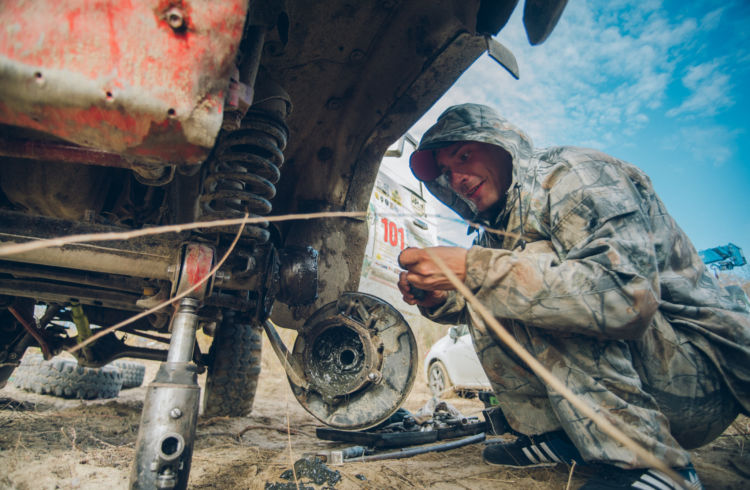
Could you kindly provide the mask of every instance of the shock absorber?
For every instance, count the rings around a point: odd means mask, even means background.
[[[283,151],[286,145],[288,134],[285,118],[291,105],[288,96],[280,86],[266,84],[256,94],[257,103],[252,106],[243,119],[239,129],[222,133],[207,171],[203,192],[200,198],[201,217],[203,221],[243,217],[246,211],[251,218],[268,215],[272,208],[270,201],[275,195],[275,185],[280,177],[280,168],[284,160]],[[247,225],[242,238],[248,242],[264,245],[269,239],[267,223]],[[221,233],[236,233],[236,229],[217,229]]]

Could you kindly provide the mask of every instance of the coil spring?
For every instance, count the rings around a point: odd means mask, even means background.
[[[240,129],[221,134],[204,183],[204,191],[200,198],[201,212],[201,219],[205,221],[223,219],[242,218],[247,211],[250,217],[257,217],[269,214],[272,208],[270,201],[275,195],[276,191],[275,185],[280,177],[279,167],[284,163],[283,150],[287,143],[288,129],[283,121],[261,112],[249,112],[243,120]],[[246,225],[243,238],[259,244],[267,243],[270,235],[267,229],[267,223]],[[217,229],[223,233],[236,233],[236,229]]]

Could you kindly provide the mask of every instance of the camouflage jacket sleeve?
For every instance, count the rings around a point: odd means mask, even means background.
[[[450,291],[446,302],[436,307],[430,308],[418,307],[423,316],[438,323],[454,325],[466,323],[465,316],[465,309],[466,301],[461,295],[454,291]]]
[[[656,256],[648,216],[648,195],[621,166],[594,159],[588,159],[573,165],[560,165],[545,177],[542,187],[545,191],[542,220],[548,227],[549,244],[546,252],[539,252],[530,247],[525,251],[513,251],[472,246],[467,256],[467,285],[498,319],[511,319],[544,329],[610,338],[632,339],[640,336],[649,324],[659,305],[659,288]]]

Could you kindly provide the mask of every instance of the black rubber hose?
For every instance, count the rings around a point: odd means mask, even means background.
[[[344,462],[365,462],[389,459],[398,459],[410,457],[421,454],[431,452],[436,452],[448,450],[460,447],[467,445],[484,441],[486,437],[485,433],[481,433],[470,436],[457,440],[444,443],[407,449],[385,453],[377,454],[345,459]]]

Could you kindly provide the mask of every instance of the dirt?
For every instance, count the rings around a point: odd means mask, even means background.
[[[148,366],[144,386],[126,390],[115,400],[75,401],[24,392],[9,384],[0,393],[0,488],[24,489],[114,489],[127,488],[146,385],[153,379],[158,363],[144,362]],[[280,478],[305,454],[352,445],[322,441],[315,437],[315,428],[322,425],[299,405],[291,392],[281,367],[268,345],[264,345],[263,369],[252,414],[241,418],[201,418],[198,425],[189,487],[196,488],[294,488],[293,482]],[[443,452],[423,454],[412,458],[327,466],[337,477],[318,485],[302,479],[306,488],[365,489],[400,488],[512,488],[516,490],[577,488],[586,480],[587,472],[562,465],[550,469],[510,470],[487,465],[481,462],[482,443]],[[692,453],[695,465],[706,489],[750,489],[750,419],[741,417],[715,442]],[[414,413],[431,398],[420,371],[414,389],[403,406]],[[446,400],[467,416],[481,416],[482,403],[477,400],[452,397]]]

